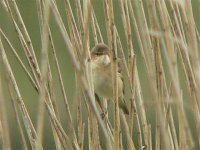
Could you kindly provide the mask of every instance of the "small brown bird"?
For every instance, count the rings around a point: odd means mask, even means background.
[[[113,81],[112,76],[111,61],[110,54],[108,46],[102,43],[99,44],[98,44],[92,49],[91,56],[91,63],[93,80],[94,86],[95,96],[98,102],[100,103],[100,100],[98,96],[103,97],[101,98],[112,99],[113,97]],[[125,114],[129,114],[129,112],[127,107],[123,98],[124,94],[124,89],[122,77],[121,73],[118,71],[117,75],[118,89],[119,102],[119,106],[123,111]]]

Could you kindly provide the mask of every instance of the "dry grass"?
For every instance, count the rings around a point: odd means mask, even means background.
[[[9,116],[6,103],[10,98],[20,136],[18,140],[22,143],[22,149],[44,149],[44,132],[45,120],[49,120],[54,141],[53,145],[58,149],[89,149],[94,150],[107,149],[111,150],[130,149],[167,150],[200,149],[200,70],[199,47],[199,34],[193,14],[191,0],[150,0],[146,1],[130,0],[105,0],[101,1],[93,0],[73,0],[73,6],[69,0],[62,1],[66,13],[61,15],[59,8],[55,0],[36,0],[38,19],[41,41],[40,59],[36,58],[36,51],[26,27],[17,4],[15,0],[1,0],[2,7],[12,23],[26,59],[21,59],[21,55],[2,28],[0,28],[0,56],[1,60],[0,89],[0,138],[1,148],[6,150],[13,149],[8,118]],[[97,44],[103,42],[107,43],[111,51],[112,61],[112,74],[114,78],[114,100],[113,107],[102,121],[100,114],[102,110],[96,105],[92,80],[90,50],[93,42]],[[65,88],[69,85],[64,84],[62,70],[60,66],[60,59],[57,54],[60,50],[56,49],[52,29],[51,19],[53,20],[65,44],[75,75],[75,99],[69,98]],[[12,67],[11,61],[7,56],[10,50],[20,66],[38,95],[38,112],[34,112],[37,119],[34,124],[25,103],[18,81]],[[123,60],[123,74],[126,85],[126,99],[131,113],[127,117],[119,110],[117,87],[118,87],[117,76],[118,67],[117,61],[118,56]],[[99,17],[103,18],[107,34],[103,36],[95,7],[96,3],[102,3],[103,7]],[[52,72],[56,72],[58,76],[58,83],[61,89],[61,95],[58,96],[54,87],[55,79]],[[138,61],[144,62],[145,67],[142,73],[146,75],[147,85],[143,84]],[[61,118],[58,98],[64,101],[66,112],[65,117]],[[122,23],[120,35],[116,17],[120,15]],[[147,86],[152,98],[146,97],[143,85]],[[10,95],[4,94],[4,85]],[[191,121],[187,120],[192,120],[196,129],[192,129]],[[65,120],[67,127],[66,128],[61,120]],[[186,110],[190,110],[192,114],[188,115]],[[152,117],[156,118],[154,122],[150,121]],[[62,20],[67,17],[67,24]],[[52,63],[57,67],[53,70]],[[53,61],[48,58],[53,55]],[[154,116],[148,116],[149,111]],[[174,121],[177,115],[179,121]],[[103,102],[106,110],[107,103]],[[138,56],[142,53],[142,58]]]

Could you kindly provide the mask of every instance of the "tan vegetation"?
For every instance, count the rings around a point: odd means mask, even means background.
[[[4,30],[0,28],[0,99],[0,147],[5,150],[14,149],[10,135],[9,112],[6,104],[10,99],[14,111],[15,125],[19,130],[19,140],[23,149],[44,149],[44,125],[49,122],[54,140],[53,146],[57,149],[83,149],[98,150],[102,149],[115,150],[128,149],[169,150],[200,149],[200,70],[199,47],[200,37],[193,14],[192,0],[101,0],[72,0],[58,1],[66,7],[63,15],[55,0],[36,0],[38,19],[41,41],[40,57],[36,58],[36,51],[18,5],[19,1],[12,0],[2,0],[0,4],[9,17],[22,48],[25,59],[21,59],[21,53],[11,41]],[[90,50],[96,43],[106,43],[111,51],[112,61],[112,74],[115,80],[113,82],[114,89],[113,93],[115,101],[110,103],[111,106],[107,106],[107,101],[104,101],[104,107],[109,109],[107,114],[103,120],[100,115],[102,111],[95,101],[91,72]],[[8,53],[16,59],[32,86],[30,93],[37,92],[38,96],[37,112],[35,112],[36,123],[33,123],[33,118],[30,114],[18,82],[12,68],[12,60],[8,58]],[[56,55],[60,51],[66,50],[73,66],[73,74],[75,74],[75,98],[69,98],[65,88],[72,85],[65,85],[63,79],[63,71],[60,66],[60,58]],[[126,115],[118,108],[117,73],[118,68],[117,61],[118,56],[123,60],[123,76],[125,80],[126,98],[130,113]],[[67,48],[60,50],[56,48],[52,27],[57,28]],[[53,71],[58,75],[58,83],[61,90],[61,96],[56,93]],[[99,17],[104,18],[104,22],[99,22],[96,8],[99,3],[104,4]],[[65,104],[65,114],[60,115],[59,100]],[[120,15],[121,21],[121,26],[117,25],[115,17]],[[141,75],[145,75],[147,83],[143,84]],[[151,96],[147,97],[144,90],[145,86]],[[141,62],[146,66],[140,73]],[[101,29],[100,24],[105,24],[105,29]],[[101,30],[106,30],[107,34],[103,34]],[[52,26],[52,20],[57,26]],[[52,69],[53,63],[57,69]],[[123,33],[119,34],[119,27]],[[151,118],[156,118],[152,123]],[[188,115],[188,110],[192,113]],[[67,21],[62,20],[66,17]],[[152,116],[148,115],[150,111]],[[53,60],[49,58],[53,56]]]

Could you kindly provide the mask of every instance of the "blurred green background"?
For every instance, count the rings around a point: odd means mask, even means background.
[[[51,19],[51,27],[55,46],[61,69],[68,98],[71,104],[75,97],[75,82],[74,71],[68,54],[64,43],[60,33],[53,19]],[[6,44],[4,44],[9,60],[17,81],[18,85],[26,106],[34,124],[36,127],[37,113],[38,95],[30,83],[24,72],[9,48]],[[32,41],[39,64],[40,62],[41,41],[40,34],[39,25],[37,13],[36,0],[16,0],[17,3],[27,29]],[[141,85],[143,92],[147,114],[148,121],[152,126],[152,137],[155,137],[154,133],[155,125],[155,113],[153,109],[152,110],[153,104],[151,96],[149,92],[149,88],[144,64],[143,59],[139,50],[137,39],[133,37],[133,42],[136,55],[138,68],[141,81]],[[26,59],[22,48],[9,16],[5,11],[0,4],[0,28],[3,30],[28,68],[28,64]],[[13,150],[21,150],[21,144],[19,138],[19,132],[16,126],[16,121],[14,117],[14,113],[7,89],[5,85],[4,91],[6,99],[7,105],[7,112],[9,119],[9,124],[10,134],[12,145]],[[59,111],[62,121],[64,127],[67,128],[67,123],[65,119],[66,115],[63,100],[61,97],[61,91],[60,86],[58,82],[58,77],[52,55],[52,51],[50,51],[50,62],[52,70],[54,86],[57,102],[59,106]],[[102,1],[94,0],[94,9],[96,13],[97,17],[103,36],[105,43],[107,43],[106,30],[103,9],[103,5]],[[121,38],[125,50],[126,48],[126,42],[120,13],[120,9],[118,5],[118,0],[113,0],[114,4],[115,22]],[[55,149],[54,144],[53,138],[49,121],[46,116],[45,130],[44,133],[45,134],[44,141],[44,149]],[[200,29],[200,15],[198,9],[198,0],[192,0],[193,6],[194,15],[197,27],[197,29]],[[192,113],[190,104],[186,109],[190,126],[192,130],[195,140],[196,137],[193,117],[189,117]],[[67,21],[63,1],[57,0],[59,10],[62,15],[64,21],[67,25]],[[189,97],[187,89],[185,89],[185,82],[180,82],[183,90],[185,103],[186,105],[189,101]],[[95,46],[94,45],[94,40],[90,38],[91,42],[91,47]],[[73,0],[71,0],[72,8],[74,8]],[[180,68],[180,74],[183,74],[183,70]],[[85,143],[85,149],[87,149],[87,143]],[[185,81],[184,75],[181,80]],[[6,81],[2,84],[6,85]],[[175,120],[177,123],[177,119],[175,116]],[[135,36],[134,30],[133,35]]]

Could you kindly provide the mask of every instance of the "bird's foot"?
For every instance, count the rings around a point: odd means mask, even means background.
[[[103,121],[107,115],[107,110],[104,111],[100,114]]]

